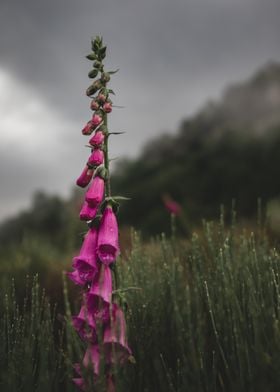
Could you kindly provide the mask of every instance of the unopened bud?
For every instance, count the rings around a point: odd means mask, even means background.
[[[98,94],[97,98],[98,102],[102,104],[106,102],[106,97],[107,99],[106,95],[102,94]]]
[[[105,113],[110,113],[112,111],[112,107],[111,103],[107,102],[105,104],[104,102],[103,109]]]
[[[97,114],[94,114],[92,118],[91,122],[94,127],[97,127],[102,121],[102,117]]]
[[[98,149],[94,149],[94,150],[89,158],[87,163],[92,166],[94,167],[98,166],[102,164],[104,160],[104,154],[102,150]]]
[[[110,74],[108,73],[103,73],[101,77],[101,80],[107,83],[108,82],[110,81]]]
[[[103,142],[105,137],[102,131],[97,131],[91,138],[89,141],[89,144],[95,147],[97,147],[101,145],[102,145]]]
[[[86,95],[89,96],[93,95],[94,94],[100,89],[101,89],[103,85],[101,81],[102,80],[96,80],[91,86],[90,85],[86,91]]]
[[[82,130],[82,134],[85,135],[89,135],[91,134],[93,130],[93,126],[92,121],[89,121]]]
[[[87,166],[86,166],[83,171],[79,177],[76,181],[76,184],[81,187],[83,188],[87,186],[91,180],[91,179],[93,175],[93,170]]]
[[[102,63],[99,61],[95,61],[93,65],[94,68],[99,69],[101,67]]]
[[[99,107],[99,103],[95,100],[92,100],[91,103],[90,108],[93,110],[98,110],[100,106]]]

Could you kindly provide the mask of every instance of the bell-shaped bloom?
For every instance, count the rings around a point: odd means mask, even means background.
[[[95,342],[97,338],[96,331],[96,324],[92,312],[90,312],[86,306],[87,305],[83,305],[80,310],[79,314],[77,316],[73,316],[72,318],[72,322],[74,327],[82,339],[91,341],[93,343]]]
[[[93,125],[92,121],[88,121],[84,128],[82,130],[82,134],[85,135],[90,135],[93,131],[95,126]]]
[[[84,286],[86,282],[80,278],[80,276],[79,271],[75,269],[74,271],[70,272],[68,272],[66,273],[69,279],[73,281],[76,285]]]
[[[109,319],[109,309],[111,301],[112,291],[112,280],[111,271],[110,267],[101,264],[99,272],[96,276],[91,285],[91,287],[87,295],[87,304],[89,311],[93,313],[96,321],[107,322]]]
[[[86,193],[86,200],[90,206],[95,207],[99,205],[103,199],[104,193],[104,179],[96,175],[93,179],[91,184],[89,188]]]
[[[117,363],[122,364],[133,354],[127,343],[126,328],[126,324],[124,315],[123,311],[117,304],[113,304],[112,311],[112,316],[110,321],[105,328],[104,332],[103,343],[104,350],[107,363]]]
[[[94,149],[89,158],[87,163],[90,165],[94,166],[94,167],[98,166],[103,163],[104,159],[104,153],[101,149],[97,148],[95,149]]]
[[[84,239],[79,255],[73,258],[73,267],[78,270],[80,278],[86,282],[94,278],[98,270],[97,264],[96,249],[97,232],[95,228],[91,228],[87,233]]]
[[[98,210],[98,207],[93,207],[89,205],[87,201],[85,201],[82,206],[81,210],[80,211],[80,220],[83,220],[88,221],[94,219]]]
[[[97,127],[102,121],[102,117],[97,114],[94,114],[92,117],[91,124],[92,122],[93,127]]]
[[[76,181],[76,184],[81,187],[83,188],[87,186],[90,182],[93,175],[93,169],[86,166],[83,171],[79,177]]]
[[[84,368],[88,368],[90,367],[93,371],[95,376],[98,376],[99,372],[100,360],[100,354],[98,345],[89,345],[84,356],[82,364]]]
[[[105,136],[104,135],[102,131],[97,131],[91,138],[89,141],[89,144],[95,147],[97,147],[101,146],[104,141]]]
[[[107,206],[104,211],[100,225],[98,234],[97,247],[97,254],[101,262],[108,265],[115,261],[120,251],[119,247],[118,234],[118,227],[117,220],[115,214],[112,209],[111,206]]]

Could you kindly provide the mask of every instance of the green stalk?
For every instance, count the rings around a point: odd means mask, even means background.
[[[105,139],[104,140],[104,165],[106,169],[106,173],[105,190],[105,196],[110,198],[111,194],[110,176],[109,161],[108,143],[109,135],[108,130],[107,125],[108,127],[108,122],[107,113],[105,113],[104,116],[104,124],[106,131]]]

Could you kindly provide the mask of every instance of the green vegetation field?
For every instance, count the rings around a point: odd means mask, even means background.
[[[259,223],[254,232],[233,223],[227,228],[222,221],[206,223],[188,239],[162,236],[143,243],[138,233],[132,233],[132,246],[118,261],[118,269],[122,288],[135,287],[123,293],[127,306],[128,338],[137,362],[117,371],[117,391],[146,392],[229,391],[280,391],[280,250],[267,237],[264,229]],[[76,313],[80,299],[78,293],[71,282],[62,283],[61,270],[70,268],[71,256],[57,254],[41,242],[34,241],[29,258],[27,252],[17,256],[17,268],[9,268],[2,254],[0,266],[2,270],[0,332],[0,389],[5,392],[58,391],[75,391],[71,378],[73,374],[72,363],[79,359],[81,344],[69,321],[71,313]],[[38,259],[37,266],[39,277],[24,278],[26,274],[36,272],[32,258]],[[46,286],[46,294],[42,289],[41,285]]]

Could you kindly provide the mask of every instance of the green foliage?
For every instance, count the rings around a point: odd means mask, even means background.
[[[258,226],[255,233],[241,229],[234,223],[226,230],[222,218],[220,223],[204,223],[203,230],[193,234],[189,241],[173,238],[169,240],[164,236],[143,243],[138,234],[133,234],[132,249],[118,260],[118,269],[122,299],[127,305],[128,340],[137,363],[128,365],[117,372],[117,391],[205,392],[209,391],[242,392],[275,391],[280,389],[279,373],[280,327],[280,255],[278,249],[270,245],[262,227]],[[56,310],[40,290],[36,277],[31,289],[26,289],[27,296],[17,294],[22,292],[21,285],[25,286],[22,278],[16,281],[16,290],[5,288],[2,284],[0,307],[0,386],[3,391],[74,391],[71,381],[73,374],[72,364],[82,357],[81,345],[69,322],[71,314],[78,311],[73,300],[70,310],[66,285],[59,295],[65,298],[64,309]],[[56,294],[50,301],[60,300]],[[44,272],[51,275],[51,267]]]

